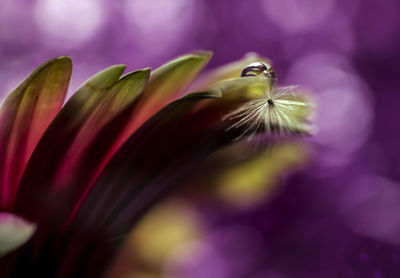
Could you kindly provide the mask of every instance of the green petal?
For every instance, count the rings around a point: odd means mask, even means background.
[[[152,72],[149,83],[138,105],[137,109],[133,115],[130,123],[122,134],[117,143],[117,148],[122,145],[131,134],[147,120],[160,109],[183,94],[184,92],[193,81],[208,62],[212,56],[212,52],[197,52],[199,53],[185,55],[177,58],[164,65]]]
[[[90,116],[75,138],[68,152],[65,156],[65,160],[59,170],[56,178],[54,184],[65,188],[76,193],[69,199],[64,197],[64,208],[66,212],[77,210],[91,188],[91,181],[97,177],[97,173],[102,170],[104,165],[115,151],[113,148],[116,139],[129,121],[129,116],[135,108],[141,94],[144,90],[148,81],[150,74],[150,69],[145,69],[132,72],[126,75],[112,87],[107,95]],[[58,220],[63,220],[61,216],[57,216]]]
[[[38,68],[17,88],[8,97],[2,107],[0,113],[0,173],[1,203],[3,207],[8,207],[12,206],[18,187],[18,184],[26,164],[42,134],[62,106],[71,76],[72,64],[69,57],[60,57],[49,61]]]
[[[206,73],[193,84],[190,88],[191,91],[195,91],[204,90],[209,88],[224,80],[240,77],[243,68],[251,63],[259,61],[264,63],[271,64],[270,60],[255,53],[248,53],[241,59],[217,68]]]
[[[137,102],[138,98],[145,88],[150,75],[150,68],[129,73],[120,79],[110,90],[104,98],[90,115],[80,129],[78,134],[76,135],[73,143],[69,148],[68,154],[66,154],[66,160],[59,171],[55,183],[59,186],[63,186],[62,183],[67,184],[77,170],[75,169],[82,159],[82,155],[93,142],[103,127],[116,116],[128,107]],[[103,146],[103,148],[110,149],[111,145]],[[116,139],[118,137],[118,133],[112,133]]]
[[[93,143],[88,149],[82,164],[81,169],[72,183],[77,183],[86,182],[89,186],[71,214],[70,221],[74,216],[93,184],[98,175],[114,154],[133,133],[141,125],[158,110],[183,93],[184,91],[192,82],[207,63],[211,56],[211,52],[200,52],[195,54],[184,55],[162,66],[153,72],[148,85],[145,91],[139,100],[132,113],[128,110],[120,115],[106,127],[102,131]],[[93,161],[100,161],[95,167]],[[108,145],[112,145],[111,149]],[[96,173],[92,172],[96,169]]]
[[[164,65],[157,69],[152,73],[148,88],[144,94],[141,104],[146,106],[141,109],[152,108],[158,110],[158,108],[170,102],[182,94],[185,89],[189,86],[208,62],[212,56],[212,52],[197,52],[199,53],[185,55],[177,58]]]
[[[163,109],[150,119],[132,135],[112,159],[96,183],[82,207],[78,213],[75,224],[79,226],[86,226],[92,230],[119,234],[127,231],[153,200],[172,187],[178,185],[183,177],[192,171],[207,157],[220,148],[233,142],[239,135],[241,131],[233,130],[227,131],[227,123],[222,120],[223,116],[240,104],[260,96],[263,91],[264,82],[257,78],[241,78],[224,82],[209,92],[195,93],[174,101]]]
[[[36,230],[36,225],[32,223],[28,222],[21,218],[13,214],[4,212],[0,212],[0,257],[1,257],[11,252],[19,247],[28,241],[32,236]]]
[[[113,157],[95,183],[92,189],[76,211],[70,223],[70,229],[88,232],[88,238],[114,238],[112,244],[116,245],[123,239],[123,235],[130,230],[153,203],[176,187],[184,183],[186,178],[190,177],[199,169],[202,162],[213,153],[225,146],[230,144],[240,135],[241,131],[231,129],[227,131],[228,123],[222,120],[223,116],[237,106],[253,98],[258,98],[263,89],[259,84],[264,84],[262,80],[255,78],[241,78],[237,80],[226,81],[209,91],[198,93],[194,93],[170,103],[147,121],[132,135]],[[92,244],[90,240],[76,242],[72,236],[70,241],[64,244],[71,246],[77,246],[83,250]],[[106,134],[113,134],[112,130],[118,122],[114,122],[103,129],[102,134],[97,138],[107,138]],[[91,149],[93,155],[102,148],[96,147]],[[85,261],[84,257],[74,257],[75,261]],[[96,156],[86,156],[95,160]]]
[[[125,212],[121,208],[128,206],[128,203],[135,204],[140,208],[140,200],[136,200],[137,194],[145,189],[146,185],[155,179],[158,180],[159,175],[165,176],[163,168],[172,166],[170,175],[175,175],[174,170],[179,169],[178,165],[175,165],[174,160],[180,161],[179,156],[182,153],[177,150],[182,143],[188,140],[188,136],[185,132],[189,130],[189,119],[187,115],[191,110],[202,98],[199,94],[197,97],[188,97],[175,101],[163,109],[143,125],[124,145],[110,162],[105,171],[93,188],[78,214],[78,218],[75,222],[79,225],[97,225],[102,222],[113,222],[115,216],[120,212]],[[195,150],[193,159],[197,161],[197,154],[202,150]],[[160,166],[161,173],[154,170]],[[122,205],[118,200],[122,198],[123,200]],[[190,147],[186,143],[181,146]],[[197,129],[192,125],[193,132]],[[185,156],[190,155],[186,150]],[[119,208],[120,205],[124,206]],[[126,214],[122,213],[121,216]]]
[[[89,118],[106,96],[110,89],[119,79],[125,67],[124,65],[117,65],[108,68],[97,74],[89,80],[75,93],[58,114],[44,134],[37,146],[27,166],[23,177],[21,181],[21,187],[16,202],[16,209],[22,213],[27,213],[27,217],[32,217],[35,212],[38,213],[37,206],[42,203],[51,202],[55,204],[60,201],[53,198],[49,200],[44,199],[48,196],[48,191],[53,185],[54,179],[58,169],[62,164],[69,149],[77,135],[81,130]]]
[[[89,116],[104,98],[112,86],[118,81],[126,66],[124,65],[114,65],[98,73],[86,82],[68,101],[52,124],[51,128],[60,130],[65,128],[65,124],[67,124],[65,133],[69,133],[73,130],[79,129]],[[51,131],[47,132],[51,134]]]

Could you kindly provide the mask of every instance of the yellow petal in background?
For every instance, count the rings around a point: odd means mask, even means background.
[[[286,143],[270,147],[272,148],[243,162],[234,165],[226,169],[220,173],[215,180],[215,192],[217,196],[225,202],[240,208],[248,208],[263,202],[271,197],[279,188],[279,179],[282,174],[299,167],[305,163],[307,156],[305,146],[301,144]]]
[[[186,242],[193,240],[201,235],[201,225],[199,217],[195,211],[187,204],[183,200],[171,199],[152,210],[143,220],[132,233],[131,241],[137,253],[146,263],[154,265],[161,263],[164,258],[177,246]]]
[[[138,225],[130,234],[123,247],[118,257],[110,268],[106,277],[138,277],[149,278],[164,277],[161,273],[161,267],[167,256],[177,248],[200,238],[203,232],[203,224],[199,215],[184,199],[172,198],[160,204],[149,212]]]

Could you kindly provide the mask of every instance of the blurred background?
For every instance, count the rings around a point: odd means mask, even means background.
[[[154,69],[171,58],[198,49],[214,51],[208,70],[241,58],[248,52],[256,52],[270,59],[278,73],[280,85],[299,84],[313,93],[317,104],[314,122],[318,129],[317,135],[304,142],[279,145],[251,160],[228,167],[205,186],[194,186],[192,190],[181,190],[151,210],[131,235],[109,273],[109,277],[166,278],[210,278],[368,277],[375,278],[400,277],[400,132],[398,123],[400,102],[398,92],[400,81],[398,70],[400,66],[400,2],[396,0],[219,0],[116,0],[112,1],[92,0],[0,0],[0,101],[39,64],[55,56],[70,55],[75,65],[69,94],[83,82],[102,68],[119,63],[128,64],[128,70],[150,66]]]

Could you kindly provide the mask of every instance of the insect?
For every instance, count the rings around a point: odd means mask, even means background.
[[[262,98],[252,100],[246,103],[224,116],[223,120],[229,120],[233,124],[227,129],[239,128],[243,130],[242,133],[238,139],[246,135],[250,138],[256,135],[261,134],[276,135],[280,137],[296,134],[312,134],[313,128],[308,119],[313,106],[308,96],[298,91],[299,86],[277,87],[277,75],[274,69],[270,65],[259,62],[248,64],[242,71],[241,76],[245,78],[249,76],[264,76],[267,83],[265,94]]]

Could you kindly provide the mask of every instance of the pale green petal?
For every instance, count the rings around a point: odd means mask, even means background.
[[[4,212],[0,212],[0,257],[1,257],[11,252],[21,246],[29,240],[33,235],[36,230],[36,224],[28,222],[25,220],[17,216],[10,213]]]

